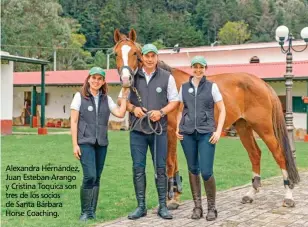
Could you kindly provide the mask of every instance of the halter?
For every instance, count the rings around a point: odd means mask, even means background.
[[[138,66],[134,72],[131,68],[132,67],[126,66],[122,66],[118,71],[119,75],[121,75],[123,70],[124,69],[128,69],[131,75],[135,76],[137,74],[138,68]],[[115,51],[116,48],[121,42],[126,41],[130,42],[131,43],[136,46],[136,43],[128,38],[126,37],[123,38],[119,41],[117,43],[114,48]],[[138,62],[141,63],[142,61],[140,57],[139,57],[138,54],[135,55]],[[120,79],[122,82],[121,76]]]

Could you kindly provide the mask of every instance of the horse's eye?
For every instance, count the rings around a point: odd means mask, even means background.
[[[137,55],[137,53],[135,51],[133,55]]]
[[[116,54],[118,53],[113,54],[115,55],[115,57],[119,56]]]

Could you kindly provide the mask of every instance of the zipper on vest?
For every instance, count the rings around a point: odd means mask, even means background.
[[[194,90],[195,94],[195,129],[197,129],[197,123],[196,125],[197,120],[196,111],[196,97],[197,95],[195,91]]]
[[[96,114],[96,139],[98,142],[98,113],[100,108],[101,100],[102,98],[100,94],[99,93],[98,102]]]
[[[91,97],[92,105],[94,106],[96,119],[95,120],[95,124],[96,122],[95,127],[95,139],[98,140],[98,129],[97,131],[98,123],[98,117],[99,103],[99,99],[98,102],[98,107],[96,108],[95,100],[93,96]]]

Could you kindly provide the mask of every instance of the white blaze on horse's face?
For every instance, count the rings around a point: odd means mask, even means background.
[[[129,70],[128,68],[124,67],[122,71],[120,76],[122,80],[122,85],[123,87],[127,87],[131,86],[130,82],[133,76]],[[128,66],[128,55],[131,49],[132,48],[128,45],[123,45],[121,48],[122,54],[123,66]]]

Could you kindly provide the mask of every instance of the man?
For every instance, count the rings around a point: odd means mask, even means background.
[[[129,101],[127,109],[130,113],[129,119],[131,128],[133,129],[130,133],[130,144],[131,154],[133,161],[133,179],[138,206],[135,211],[128,215],[128,219],[137,219],[141,217],[146,216],[147,212],[145,200],[146,178],[145,172],[147,151],[149,146],[152,155],[152,159],[155,165],[155,181],[159,199],[158,215],[164,219],[172,219],[172,215],[170,214],[166,205],[167,183],[166,167],[167,145],[167,114],[178,107],[179,101],[178,93],[174,78],[170,73],[161,68],[157,67],[158,59],[158,49],[152,44],[147,44],[142,49],[142,54],[143,68],[138,71],[134,79],[134,86],[142,99],[142,105],[138,100],[136,92],[131,89]],[[146,113],[151,121],[162,125],[162,135],[156,135],[155,133],[147,134],[151,129],[146,119],[142,121],[142,126],[138,119],[145,117]]]

